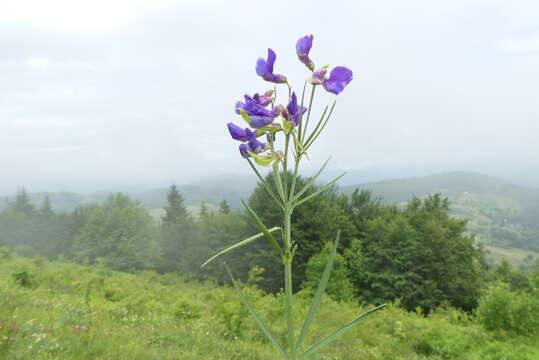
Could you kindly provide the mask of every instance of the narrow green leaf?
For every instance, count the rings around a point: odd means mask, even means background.
[[[225,262],[225,266],[228,273],[235,288],[243,302],[248,309],[250,313],[253,317],[266,336],[270,341],[281,353],[286,359],[289,359],[289,355],[287,353],[264,323],[261,318],[257,315],[253,308],[235,281],[229,268]]]
[[[284,192],[283,184],[282,183],[281,178],[278,167],[278,163],[274,161],[273,165],[273,169],[274,181],[277,188],[277,190],[280,196],[283,203],[283,205],[286,201],[286,198]]]
[[[298,139],[301,139],[302,137],[303,117],[303,111],[300,111],[299,123],[298,130]],[[305,80],[301,98],[300,109],[303,109],[304,105],[304,100],[305,92],[307,84],[307,80],[306,82]]]
[[[262,238],[264,235],[262,232],[243,240],[238,242],[231,246],[221,251],[214,255],[203,263],[200,268],[202,268],[217,258],[231,251],[244,246],[258,239]],[[280,230],[283,230],[279,227],[274,227],[270,229],[267,231],[270,233]]]
[[[303,132],[301,141],[303,142],[304,139],[307,132],[308,125],[310,118],[312,107],[314,96],[316,88],[316,85],[313,84],[312,87],[311,94],[309,102],[309,104],[307,112],[307,116],[305,122],[303,126]]]
[[[321,302],[322,296],[324,293],[328,283],[331,274],[339,240],[340,236],[340,229],[337,233],[334,245],[332,249],[324,270],[318,286],[314,296],[312,304],[305,320],[299,336],[296,343],[296,348],[300,347],[305,337],[308,333],[311,323]]]
[[[322,172],[324,170],[328,163],[331,158],[328,158],[321,168],[319,169],[317,173],[310,178],[309,179],[302,189],[295,195],[295,200],[299,199],[299,197],[305,193],[314,183],[318,177]]]
[[[242,200],[243,205],[244,205],[252,219],[253,219],[255,223],[264,236],[278,253],[282,255],[283,255],[283,251],[271,233],[262,222],[256,213],[250,208],[246,202]]]
[[[342,335],[367,318],[375,312],[385,307],[387,304],[383,304],[372,309],[361,315],[345,325],[328,336],[318,343],[313,346],[300,356],[298,360],[302,360],[315,353]]]
[[[253,164],[249,158],[245,159],[247,160],[250,166],[253,170],[257,176],[267,192],[280,207],[283,208],[283,206],[282,201],[279,201],[279,200],[267,181],[263,178],[259,172]]]
[[[330,182],[323,186],[318,189],[318,190],[302,199],[294,204],[294,206],[298,206],[303,203],[307,201],[313,197],[327,190],[336,183],[339,179],[343,177],[346,173],[344,173],[339,176]]]
[[[328,116],[322,125],[322,127],[317,131],[319,132],[313,131],[309,137],[308,141],[305,142],[305,152],[310,147],[322,132],[326,126],[326,125],[331,117],[331,114],[333,114],[333,110],[335,107],[336,102],[337,104],[337,100],[335,100],[332,105],[330,110]]]
[[[328,109],[328,106],[326,106],[317,124],[313,130],[312,132],[304,143],[307,144],[308,144],[316,132],[317,132],[321,125],[324,121],[325,116]]]

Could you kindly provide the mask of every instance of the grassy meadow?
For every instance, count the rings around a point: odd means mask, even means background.
[[[133,274],[113,271],[101,266],[87,266],[64,262],[50,262],[41,257],[31,259],[18,257],[6,252],[0,258],[0,359],[12,360],[21,359],[153,359],[210,359],[275,360],[277,356],[241,303],[234,289],[209,282],[202,283],[173,274],[160,275],[150,270]],[[470,315],[450,308],[436,310],[427,317],[403,310],[392,303],[386,309],[370,318],[312,358],[324,360],[351,359],[407,359],[539,360],[539,340],[533,336],[520,336],[501,331],[487,331]],[[312,334],[306,342],[306,347],[368,308],[354,303],[338,303],[326,297],[314,324]],[[263,294],[256,286],[256,275],[244,285],[244,290],[262,317],[284,343],[285,332],[282,309],[283,296]],[[299,292],[295,297],[297,312],[306,315],[310,302],[307,292]]]

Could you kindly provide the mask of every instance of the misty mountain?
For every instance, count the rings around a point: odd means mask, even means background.
[[[451,211],[453,215],[468,219],[468,228],[469,232],[476,235],[483,243],[506,247],[512,246],[526,249],[539,250],[539,190],[516,185],[506,180],[473,172],[448,172],[425,176],[381,181],[342,187],[341,191],[346,194],[350,194],[356,189],[372,191],[375,196],[382,198],[383,202],[388,203],[403,204],[414,196],[423,197],[435,193],[440,193],[451,200]]]
[[[440,193],[451,200],[451,214],[469,220],[468,225],[469,232],[475,235],[482,243],[505,247],[515,247],[539,251],[539,190],[520,186],[503,179],[474,172],[456,171],[430,175],[362,183],[341,187],[340,191],[345,194],[350,194],[356,189],[372,191],[375,196],[382,198],[385,203],[403,204],[414,196],[423,197],[435,193]],[[254,177],[230,175],[222,175],[209,178],[205,178],[179,187],[187,205],[193,207],[202,202],[217,205],[225,198],[233,208],[241,208],[240,199],[246,199],[255,187],[257,181]],[[71,211],[77,206],[103,202],[111,192],[119,191],[114,189],[109,191],[103,191],[86,194],[65,192],[47,193],[28,193],[36,207],[42,203],[45,195],[49,196],[55,211]],[[166,205],[167,188],[163,187],[140,191],[124,191],[149,209],[159,209]],[[383,176],[383,171],[366,172],[360,170],[351,172],[349,179],[364,179]],[[0,199],[0,209],[13,199],[12,196]]]
[[[245,177],[229,175],[224,175],[212,178],[206,178],[199,180],[194,183],[177,186],[184,197],[187,205],[194,205],[203,202],[216,205],[224,199],[228,201],[232,207],[238,208],[241,204],[240,200],[249,196],[256,184],[256,180],[251,177]],[[164,207],[166,204],[166,194],[169,189],[164,187],[140,191],[127,191],[120,189],[113,189],[85,194],[66,192],[39,192],[33,193],[30,188],[27,190],[32,202],[39,207],[43,202],[45,197],[48,196],[55,211],[61,212],[66,211],[71,211],[78,206],[99,203],[103,202],[111,193],[118,192],[123,192],[137,200],[146,207],[151,209]],[[4,208],[15,196],[0,197],[0,209]]]

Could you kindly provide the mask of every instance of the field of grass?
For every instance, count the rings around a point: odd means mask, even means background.
[[[500,263],[504,259],[508,261],[512,266],[517,267],[521,265],[531,264],[535,261],[539,260],[539,252],[531,251],[526,250],[517,248],[504,248],[492,246],[485,246],[484,249],[485,250],[487,259],[489,258],[493,259],[495,263]]]
[[[277,356],[241,303],[239,298],[232,288],[218,286],[210,282],[201,283],[172,274],[161,275],[149,271],[133,274],[114,272],[101,266],[85,266],[71,263],[49,262],[43,258],[28,259],[0,254],[0,359],[12,360],[19,359],[108,359],[112,360],[161,359],[209,359],[276,360]],[[351,331],[312,359],[328,360],[347,359],[396,359],[417,360],[421,359],[522,360],[539,359],[539,344],[537,339],[487,331],[470,316],[453,309],[438,310],[427,317],[407,312],[392,304]],[[306,341],[307,346],[368,308],[354,303],[337,303],[326,297],[311,335]],[[267,295],[260,292],[254,284],[245,285],[244,290],[260,314],[280,340],[284,342],[285,332],[282,309],[283,298],[279,295]],[[295,296],[297,312],[303,317],[308,310],[310,299],[304,292]]]

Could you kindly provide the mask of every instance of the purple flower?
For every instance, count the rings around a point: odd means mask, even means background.
[[[286,83],[287,79],[284,75],[274,74],[273,69],[276,58],[276,54],[273,50],[268,48],[268,53],[267,60],[260,58],[257,60],[256,67],[256,73],[264,79],[264,80],[275,83]]]
[[[247,144],[242,143],[242,144],[239,145],[239,149],[240,153],[243,158],[247,158],[250,157],[249,153],[249,149]]]
[[[324,79],[322,84],[326,91],[338,95],[353,78],[353,74],[351,70],[345,67],[341,66],[336,66],[338,67],[333,68],[328,79]]]
[[[318,85],[323,84],[324,80],[326,79],[325,76],[327,72],[327,65],[316,71],[314,71],[310,79],[309,80],[310,83],[314,85]]]
[[[268,105],[272,102],[273,98],[270,96],[266,96],[265,94],[261,95],[260,95],[257,93],[253,95],[253,100],[262,106],[266,107]]]
[[[250,126],[254,128],[259,128],[268,125],[272,123],[275,117],[279,115],[279,111],[276,107],[272,110],[266,109],[260,102],[260,96],[258,101],[248,95],[245,95],[245,103],[238,101],[236,104],[236,113],[239,114],[240,113],[239,109],[243,109],[250,118]]]
[[[230,121],[227,125],[229,131],[232,138],[239,141],[244,141],[242,142],[248,141],[248,139],[246,131],[240,127],[236,125],[231,122]]]
[[[296,50],[299,60],[304,64],[312,71],[314,70],[314,64],[309,57],[309,52],[312,46],[313,39],[313,35],[308,35],[297,40],[296,46]]]
[[[297,126],[299,122],[300,116],[308,109],[305,107],[301,107],[299,104],[298,106],[297,97],[294,91],[291,97],[291,99],[286,108],[288,110],[282,115],[288,120],[288,116],[289,114],[295,126]]]
[[[248,129],[245,129],[247,136],[248,140],[248,144],[250,151],[257,154],[265,150],[266,146],[267,145],[263,143],[258,141],[256,137],[255,133]]]
[[[257,154],[264,151],[266,148],[266,144],[261,142],[257,140],[256,133],[252,131],[248,128],[243,129],[240,127],[232,123],[228,123],[227,126],[230,133],[233,139],[243,142],[244,143],[239,145],[240,154],[245,158],[249,157],[249,151]]]

